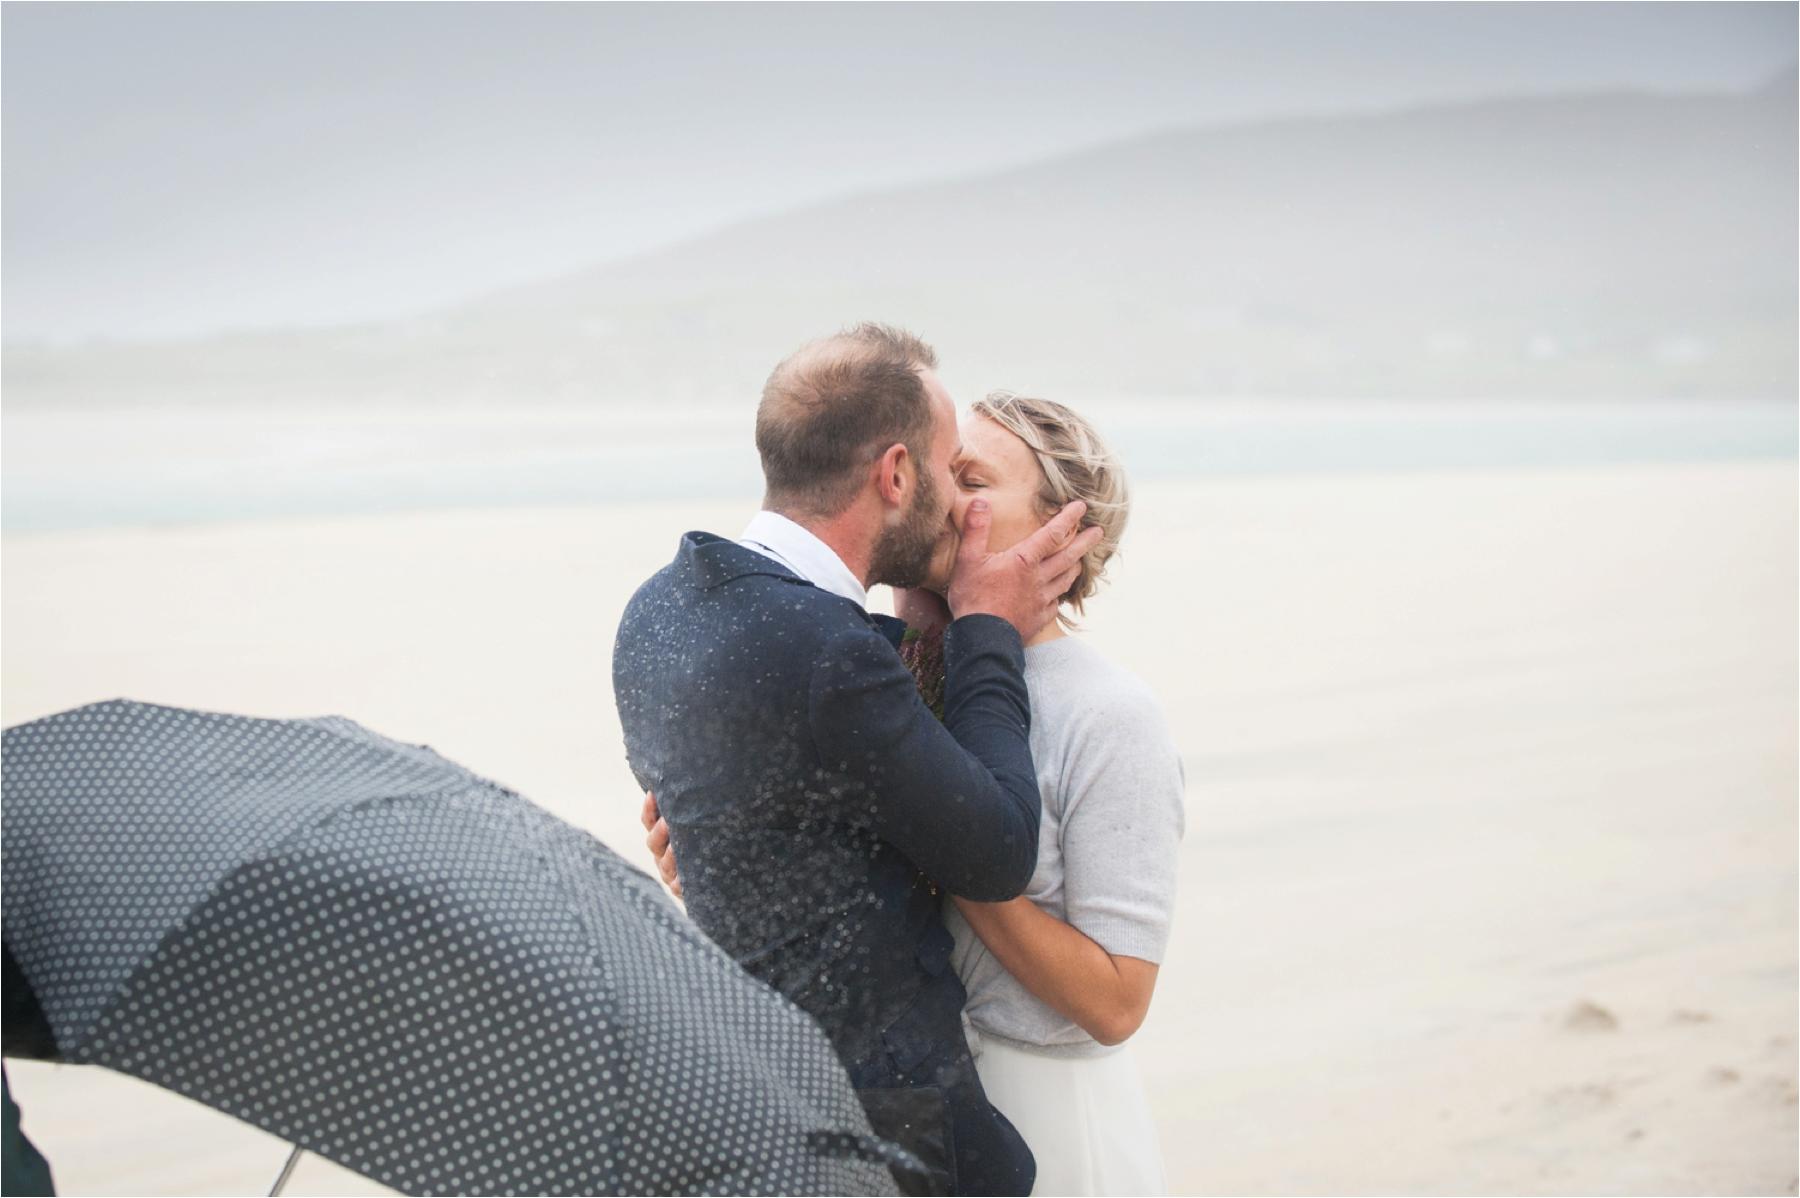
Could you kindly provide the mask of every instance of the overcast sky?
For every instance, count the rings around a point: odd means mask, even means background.
[[[742,218],[852,191],[965,174],[1169,126],[1390,107],[1446,98],[1628,87],[1691,91],[1750,88],[1795,59],[1795,4],[1197,5],[70,4],[5,4],[3,9],[4,329],[7,338],[164,337],[240,327],[326,323],[410,313],[659,246]]]

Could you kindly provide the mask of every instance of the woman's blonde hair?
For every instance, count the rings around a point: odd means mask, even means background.
[[[1126,477],[1117,459],[1088,422],[1069,407],[1055,402],[997,390],[971,406],[972,414],[991,420],[1017,437],[1034,453],[1043,479],[1038,501],[1046,519],[1077,498],[1088,505],[1081,527],[1101,527],[1103,537],[1081,559],[1079,573],[1062,600],[1076,613],[1082,613],[1085,601],[1099,589],[1107,562],[1117,553],[1129,513],[1129,495]],[[1059,611],[1058,620],[1067,628],[1075,627],[1073,618]]]

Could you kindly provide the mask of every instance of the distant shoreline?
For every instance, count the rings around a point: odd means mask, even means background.
[[[2,529],[6,534],[471,508],[578,507],[604,503],[756,498],[761,492],[748,406],[687,411],[641,404],[621,412],[539,405],[528,409],[394,407],[221,409],[210,407],[52,411],[9,408],[6,415]],[[1753,401],[1207,401],[1137,398],[1082,404],[1116,446],[1134,479],[1580,468],[1625,463],[1795,459],[1800,441],[1800,415],[1793,405]]]

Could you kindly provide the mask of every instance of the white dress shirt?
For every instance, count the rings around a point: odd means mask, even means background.
[[[862,609],[867,610],[867,590],[835,551],[807,529],[779,513],[765,510],[756,513],[737,542],[743,546],[771,558],[819,588],[850,600]]]

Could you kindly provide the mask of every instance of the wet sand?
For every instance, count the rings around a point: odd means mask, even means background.
[[[1087,636],[1147,679],[1166,704],[1188,769],[1190,815],[1174,940],[1149,1021],[1135,1040],[1177,1193],[1794,1193],[1796,1181],[1796,469],[1784,462],[1144,484],[1114,585],[1094,602]],[[4,542],[4,722],[115,696],[272,716],[343,714],[499,778],[641,861],[636,790],[623,763],[610,692],[610,639],[625,599],[691,526],[735,533],[748,506],[710,503],[448,513],[7,536]],[[286,1154],[273,1138],[132,1080],[90,1068],[8,1064],[25,1122],[68,1194],[264,1193]],[[289,1193],[377,1193],[367,1181],[308,1157]]]

